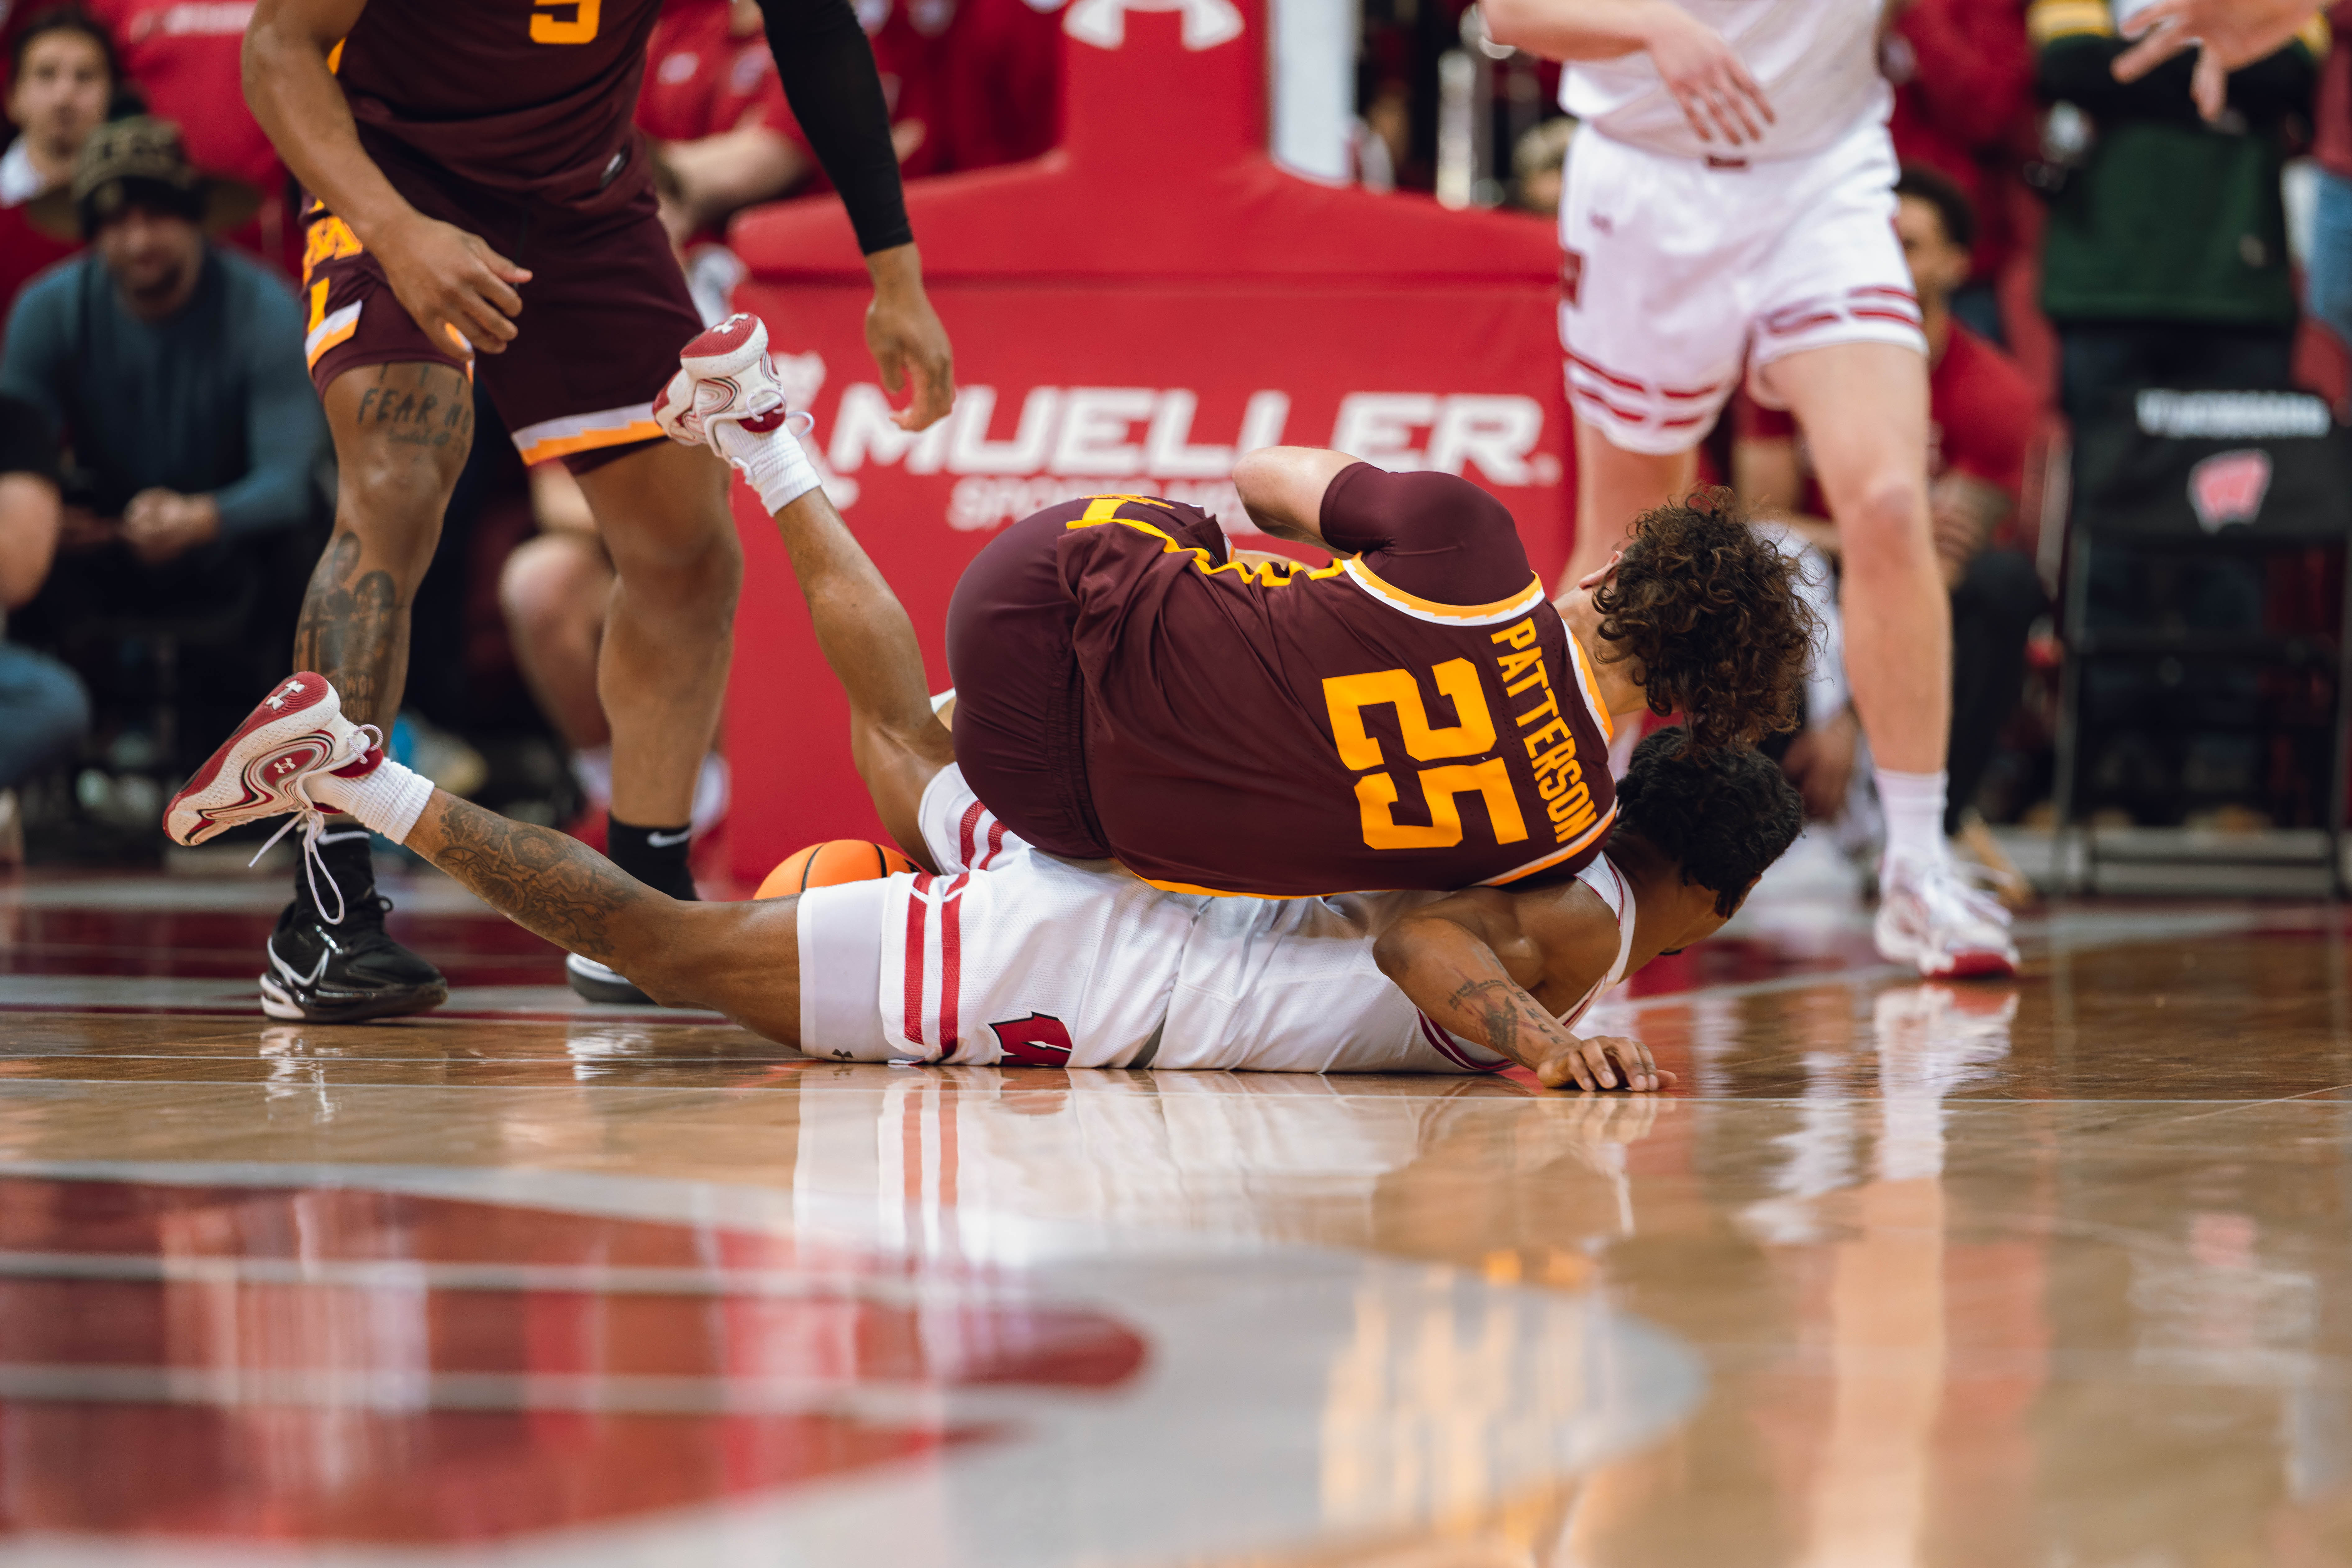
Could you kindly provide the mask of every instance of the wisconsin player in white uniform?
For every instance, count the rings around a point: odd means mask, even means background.
[[[931,710],[911,623],[805,468],[792,433],[772,423],[757,435],[720,423],[720,449],[745,468],[772,506],[825,655],[851,699],[853,751],[886,826],[929,869],[758,903],[709,904],[668,900],[563,835],[512,822],[429,786],[341,716],[333,688],[310,673],[283,681],[172,803],[166,826],[181,843],[199,842],[237,823],[293,813],[315,839],[320,809],[342,810],[420,853],[529,930],[627,972],[658,999],[712,1006],[781,1044],[845,1059],[1097,1067],[1479,1072],[1520,1063],[1553,1087],[1658,1089],[1672,1081],[1637,1040],[1577,1037],[1570,1029],[1605,990],[1643,962],[1715,931],[1799,830],[1802,809],[1774,765],[1746,747],[1685,756],[1679,734],[1653,736],[1624,781],[1611,849],[1576,877],[1544,888],[1270,900],[1174,893],[1152,887],[1111,862],[1073,862],[1035,851],[987,813],[953,765],[951,736]]]
[[[1579,530],[1569,582],[1602,564],[1636,516],[1691,489],[1697,448],[1743,376],[1759,403],[1794,412],[1842,540],[1843,614],[1855,705],[1870,739],[1888,828],[1875,936],[1882,954],[1936,976],[2014,973],[2016,955],[2003,910],[1959,879],[1942,833],[1951,682],[1948,604],[1931,546],[1927,494],[1928,366],[1917,305],[1892,225],[1896,163],[1885,125],[1892,97],[1875,65],[1881,0],[1488,0],[1485,14],[1496,39],[1564,63],[1562,105],[1583,122],[1569,155],[1561,211],[1565,375],[1577,426]]]

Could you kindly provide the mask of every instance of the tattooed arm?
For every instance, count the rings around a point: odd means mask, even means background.
[[[1579,1038],[1533,993],[1538,989],[1572,1001],[1609,971],[1617,952],[1616,922],[1594,897],[1589,917],[1549,923],[1565,927],[1565,938],[1537,946],[1520,922],[1520,896],[1474,889],[1417,910],[1391,925],[1374,944],[1381,969],[1432,1022],[1529,1068],[1548,1088],[1660,1089],[1675,1076],[1656,1068],[1640,1041],[1613,1037]],[[1572,888],[1562,898],[1586,896]]]
[[[437,789],[404,842],[518,924],[556,944],[624,973],[659,1002],[712,1007],[772,1040],[796,1047],[800,1032],[796,899],[714,903],[678,901],[638,882],[587,847],[558,831],[515,822]]]

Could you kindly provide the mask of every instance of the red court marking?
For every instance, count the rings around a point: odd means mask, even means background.
[[[933,1418],[877,1420],[816,1408],[716,1413],[747,1390],[1031,1385],[1076,1392],[1119,1387],[1143,1365],[1141,1339],[1099,1313],[1024,1304],[950,1268],[928,1268],[919,1299],[893,1289],[917,1273],[908,1262],[779,1237],[370,1191],[194,1186],[0,1177],[0,1251],[21,1256],[0,1291],[0,1376],[46,1379],[37,1397],[0,1397],[7,1461],[0,1531],[405,1543],[475,1541],[553,1529],[781,1488],[992,1436],[992,1430]],[[76,1397],[78,1368],[92,1379],[167,1369],[206,1376],[169,1402]],[[209,1277],[71,1279],[70,1258],[48,1278],[21,1254],[91,1255],[120,1273],[168,1265]],[[549,1289],[545,1278],[435,1279],[435,1264],[578,1268]],[[677,1269],[704,1289],[628,1289],[611,1270]],[[646,1386],[700,1394],[682,1415],[626,1406]],[[474,1408],[433,1407],[425,1392],[436,1376],[474,1390]],[[327,1374],[351,1379],[346,1395],[301,1398],[284,1390]],[[667,1379],[660,1384],[610,1384],[622,1409],[593,1408],[599,1381]],[[367,1262],[394,1266],[380,1282],[332,1269]],[[218,1270],[237,1261],[278,1271],[266,1279]],[[286,1278],[289,1263],[322,1271],[316,1284]]]

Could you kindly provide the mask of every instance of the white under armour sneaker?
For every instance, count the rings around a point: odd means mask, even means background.
[[[652,416],[671,439],[686,446],[714,445],[713,427],[730,421],[755,434],[764,434],[782,426],[790,413],[786,397],[769,354],[767,330],[759,317],[740,311],[696,337],[680,353],[681,367],[655,400]]]
[[[1890,861],[1881,873],[1881,900],[1874,928],[1877,951],[1887,962],[1913,963],[1922,975],[1931,978],[1996,977],[2016,974],[2019,956],[2011,933],[2009,916],[1995,900],[1967,886],[1949,862],[1925,864],[1908,858]]]
[[[322,815],[308,790],[321,773],[357,778],[382,763],[381,736],[373,726],[356,726],[341,716],[338,693],[323,677],[305,671],[281,681],[171,800],[164,818],[167,834],[180,845],[198,845],[236,826],[290,813],[299,820]]]

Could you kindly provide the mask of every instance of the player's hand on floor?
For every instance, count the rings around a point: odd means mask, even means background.
[[[1708,143],[1721,141],[1734,146],[1761,140],[1763,130],[1777,119],[1764,93],[1727,41],[1712,28],[1675,6],[1660,7],[1646,47],[1650,58],[1699,139]]]
[[[532,274],[491,248],[477,236],[419,214],[404,219],[375,240],[374,250],[403,308],[428,332],[448,331],[478,352],[499,353],[520,331],[511,319],[523,306],[516,286],[530,281]]]
[[[1536,1067],[1537,1079],[1548,1088],[1563,1089],[1572,1087],[1586,1090],[1622,1089],[1647,1092],[1669,1088],[1677,1081],[1677,1074],[1657,1067],[1647,1047],[1637,1039],[1617,1037],[1598,1037],[1578,1040]]]
[[[935,424],[950,411],[954,398],[952,351],[946,331],[925,294],[914,246],[908,245],[875,253],[867,258],[877,289],[866,315],[866,335],[887,392],[895,396],[912,381],[914,395],[908,407],[894,414],[892,421],[904,430],[918,431]]]

